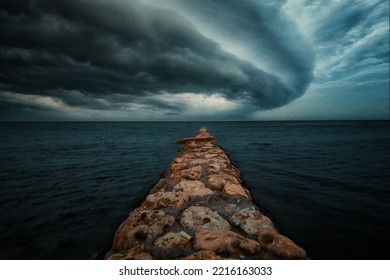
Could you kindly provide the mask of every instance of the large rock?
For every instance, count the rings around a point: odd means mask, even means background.
[[[144,246],[138,246],[129,250],[125,253],[119,253],[113,254],[106,259],[113,260],[151,260],[153,259],[151,255],[148,253],[144,251]]]
[[[113,246],[109,255],[116,253],[123,253],[130,249],[152,242],[156,238],[172,227],[175,222],[175,218],[160,210],[148,211],[150,210],[144,210],[142,211],[134,211],[119,227],[115,234]]]
[[[200,181],[182,180],[182,181],[175,185],[173,189],[174,189],[174,192],[183,194],[186,196],[201,196],[212,195],[215,193],[210,189],[209,189],[201,182]]]
[[[208,167],[208,173],[211,174],[221,174],[221,171],[226,168],[227,168],[227,164],[224,162],[220,162],[213,160],[214,161],[210,161],[210,163]]]
[[[141,208],[146,209],[150,209],[150,210],[163,208],[170,207],[180,207],[185,204],[188,200],[188,196],[184,195],[181,195],[175,192],[171,192],[161,191],[148,195],[146,199],[143,203],[142,202]]]
[[[204,154],[204,156],[206,159],[210,159],[216,157],[220,156],[219,155],[218,153],[212,153],[209,151],[208,153]]]
[[[288,238],[278,233],[274,229],[270,228],[266,228],[259,231],[258,239],[261,244],[266,251],[271,254],[279,258],[284,259],[303,259],[307,258],[305,250],[300,247]]]
[[[195,243],[193,247],[197,251],[201,250],[212,251],[216,253],[239,254],[243,254],[254,255],[260,252],[261,246],[259,242],[249,239],[245,238],[237,233],[230,231],[217,231],[203,228],[199,228],[196,232],[195,237]]]
[[[187,169],[182,170],[174,173],[169,176],[173,179],[178,179],[195,180],[199,180],[202,176],[202,166],[194,166],[194,167]]]
[[[223,258],[222,258],[216,254],[212,251],[197,251],[199,252],[195,252],[195,253],[184,258],[181,259],[185,260],[223,260]]]
[[[212,174],[208,176],[208,180],[211,186],[215,189],[219,190],[223,189],[226,185],[231,184],[238,184],[238,180],[233,176],[222,173],[218,173],[220,174]]]
[[[244,209],[239,211],[238,211],[233,215],[232,216],[230,220],[233,225],[238,226],[248,234],[251,235],[257,235],[260,229],[265,228],[274,228],[274,226],[271,220],[267,217],[262,214],[257,210],[251,209]]]
[[[224,186],[224,191],[226,194],[233,195],[239,195],[243,196],[247,198],[249,198],[249,194],[240,184],[227,182]]]
[[[193,166],[208,165],[210,161],[211,160],[199,158],[194,158],[196,159],[192,159],[188,161],[188,164],[192,164]]]
[[[171,164],[169,168],[171,172],[177,172],[181,170],[186,169],[190,166],[189,165],[187,162],[181,162],[177,163],[175,162]]]
[[[212,190],[207,188],[202,182],[198,181],[187,180],[183,180],[176,184],[171,192],[165,191],[162,190],[151,194],[147,196],[146,200],[142,203],[141,208],[151,210],[164,208],[171,207],[178,208],[182,206],[188,202],[190,196],[200,196],[213,195],[214,193]]]
[[[191,206],[184,211],[181,216],[180,223],[184,228],[196,231],[199,228],[204,228],[223,231],[226,230],[230,230],[231,228],[230,224],[217,213],[207,207],[197,206]]]
[[[181,234],[174,232],[169,232],[161,236],[155,240],[154,244],[156,247],[167,248],[187,247],[190,245],[190,241],[186,238],[181,235]]]

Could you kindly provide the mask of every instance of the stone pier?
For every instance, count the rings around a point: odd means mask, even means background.
[[[206,128],[201,128],[194,138],[177,139],[176,143],[185,145],[183,149],[170,164],[166,172],[153,188],[141,205],[129,214],[128,218],[122,223],[116,232],[111,250],[106,254],[106,259],[185,259],[189,260],[214,259],[307,259],[305,251],[288,238],[280,234],[271,220],[260,211],[257,206],[253,204],[250,192],[242,186],[239,170],[233,165],[224,151],[216,142],[214,137],[210,135]]]

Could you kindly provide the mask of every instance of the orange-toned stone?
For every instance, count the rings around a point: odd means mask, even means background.
[[[149,253],[145,252],[143,246],[139,246],[128,250],[126,253],[120,254],[121,253],[113,254],[106,259],[110,260],[151,260],[153,259],[151,255]]]
[[[232,216],[230,220],[233,225],[238,226],[247,233],[251,235],[257,235],[260,229],[265,228],[274,228],[274,226],[271,220],[267,217],[262,214],[257,210],[251,209],[244,209],[237,212],[233,215]]]
[[[226,163],[222,163],[218,162],[210,161],[210,163],[208,167],[208,173],[211,174],[220,174],[222,169],[227,167],[227,165]]]
[[[199,228],[204,228],[216,230],[230,230],[231,228],[230,224],[217,213],[207,207],[197,206],[191,206],[184,211],[181,216],[180,223],[185,229],[195,230]]]
[[[279,233],[278,232],[275,228],[261,228],[258,233],[258,240],[263,246],[263,247],[267,244],[272,243],[273,241]]]
[[[261,249],[261,245],[256,241],[249,239],[245,238],[237,233],[230,231],[218,231],[207,229],[200,228],[196,231],[195,238],[194,250],[203,250],[212,251],[218,253],[245,254],[253,255],[258,253]]]
[[[128,219],[123,222],[115,233],[114,242],[111,251],[113,253],[119,252],[123,253],[123,252],[138,246],[143,245],[146,241],[151,241],[166,231],[175,223],[175,218],[160,210],[148,211],[150,210],[144,210],[142,211],[136,211],[132,212]]]
[[[261,230],[258,236],[258,239],[265,250],[269,253],[279,258],[284,259],[305,259],[307,256],[305,250],[297,245],[291,240],[285,236],[277,233],[274,229],[269,228]]]
[[[206,159],[210,159],[218,156],[220,154],[210,153],[205,153],[204,156]]]
[[[178,179],[195,180],[199,180],[202,176],[202,166],[194,166],[194,167],[176,172],[171,175],[170,177],[174,179]]]
[[[200,196],[213,195],[214,193],[211,189],[207,188],[202,182],[198,181],[187,180],[183,180],[176,184],[173,189],[175,193],[180,193],[188,197],[189,196]]]
[[[231,214],[235,212],[237,208],[237,205],[235,204],[229,204],[225,206],[224,209],[227,213]]]
[[[249,198],[245,190],[240,184],[232,183],[229,182],[224,185],[224,191],[226,194],[233,195],[239,195],[243,196],[247,198]]]
[[[208,165],[210,161],[211,160],[199,158],[195,158],[197,159],[192,159],[188,160],[188,164],[190,164],[194,166],[199,165],[206,165],[206,164]]]
[[[236,178],[232,176],[225,174],[221,173],[223,174],[212,174],[208,176],[208,180],[210,184],[213,188],[218,190],[223,189],[226,185],[231,184],[238,184],[238,182]]]
[[[191,244],[190,243],[188,239],[184,238],[181,234],[174,232],[169,232],[159,237],[155,240],[154,244],[156,247],[167,248],[187,247]]]
[[[145,209],[149,209],[151,210],[164,208],[169,207],[180,207],[185,204],[188,200],[188,196],[184,195],[177,194],[176,192],[169,192],[162,191],[154,193],[153,193],[147,196],[146,200],[144,202],[141,206],[141,208]]]
[[[170,169],[172,172],[176,172],[181,170],[186,169],[189,167],[188,163],[184,162],[176,163],[175,162],[170,165]]]
[[[186,260],[223,260],[223,258],[222,258],[216,254],[212,251],[198,251],[191,255],[181,259]]]
[[[187,159],[183,156],[179,156],[175,158],[174,162],[177,163],[181,163]]]

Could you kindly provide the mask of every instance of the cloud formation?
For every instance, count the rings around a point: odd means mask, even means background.
[[[389,12],[387,0],[346,1],[330,0],[263,0],[200,0],[192,1],[170,0],[57,0],[5,0],[0,2],[0,120],[59,120],[63,119],[82,120],[127,120],[280,119],[388,118],[389,110],[384,104],[389,104]]]
[[[384,0],[350,1],[325,1],[303,0],[289,0],[284,8],[287,14],[295,19],[300,30],[309,38],[316,54],[315,76],[322,81],[333,80],[357,77],[362,78],[361,75],[370,73],[377,78],[376,74],[379,74],[380,78],[388,77],[389,49],[389,16],[388,1]]]
[[[5,117],[14,109],[38,110],[44,108],[55,111],[94,110],[113,112],[131,112],[142,110],[173,116],[189,108],[196,109],[189,101],[196,103],[197,98],[213,102],[218,98],[220,108],[232,109],[235,104],[249,104],[251,110],[275,108],[286,104],[304,93],[312,78],[313,58],[310,47],[288,19],[284,17],[280,7],[273,4],[260,4],[256,1],[173,1],[149,2],[117,0],[108,1],[98,0],[73,0],[61,1],[39,0],[2,1],[0,5],[0,49],[0,62],[2,66],[0,77],[0,105],[4,109],[1,114]],[[242,115],[242,111],[233,110],[235,114]],[[191,98],[182,100],[183,95]],[[179,101],[174,103],[175,95]]]

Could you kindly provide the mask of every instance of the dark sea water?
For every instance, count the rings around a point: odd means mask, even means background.
[[[181,148],[174,139],[193,136],[201,126],[206,126],[240,169],[245,183],[252,193],[257,203],[261,204],[283,233],[305,248],[312,259],[390,259],[390,122],[184,122],[176,123],[0,123],[0,259],[100,259],[110,247],[116,228],[148,193]]]

